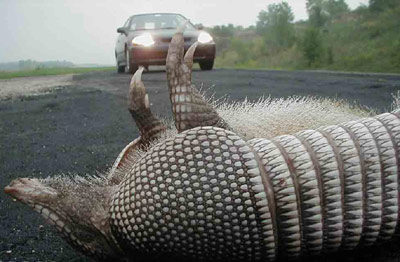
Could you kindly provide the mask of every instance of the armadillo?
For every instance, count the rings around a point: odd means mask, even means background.
[[[5,192],[30,206],[58,229],[62,236],[75,248],[100,261],[129,261],[170,258],[184,258],[202,261],[272,261],[353,249],[362,246],[369,246],[389,239],[394,235],[399,217],[399,174],[400,112],[394,112],[271,138],[256,138],[248,139],[217,112],[191,83],[191,71],[196,44],[184,53],[182,32],[178,31],[172,39],[167,58],[167,76],[173,114],[177,133],[161,139],[167,128],[151,111],[148,97],[140,78],[143,69],[139,69],[132,78],[129,99],[129,109],[139,129],[141,136],[125,147],[116,160],[108,175],[100,178],[74,180],[67,183],[61,179],[16,179],[5,188]]]

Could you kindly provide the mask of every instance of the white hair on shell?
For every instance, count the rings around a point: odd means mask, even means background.
[[[262,98],[255,102],[248,101],[247,99],[242,102],[224,103],[218,105],[217,110],[219,114],[228,124],[232,129],[246,140],[258,137],[261,138],[271,138],[279,135],[292,134],[305,129],[315,129],[322,126],[338,124],[368,116],[375,115],[374,111],[370,109],[363,109],[357,106],[353,106],[341,100],[335,100],[323,98],[294,96],[285,99],[281,98]]]

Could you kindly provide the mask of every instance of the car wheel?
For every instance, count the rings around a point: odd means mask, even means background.
[[[118,65],[118,62],[117,65],[117,72],[120,73],[124,73],[125,71],[125,66],[122,66]]]
[[[124,52],[126,53],[126,59],[125,72],[130,74],[134,74],[137,70],[138,69],[138,65],[132,63],[130,57],[130,55],[128,51]]]
[[[118,74],[119,73],[123,73],[125,70],[125,66],[120,66],[119,63],[117,56],[117,53],[115,53],[116,65]]]
[[[214,61],[215,60],[209,60],[200,62],[199,63],[201,70],[211,70],[213,69]]]

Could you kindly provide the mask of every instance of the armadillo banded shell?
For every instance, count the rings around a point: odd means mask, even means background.
[[[352,249],[360,245],[370,245],[378,241],[390,238],[394,233],[398,219],[398,154],[400,139],[400,120],[396,114],[384,114],[376,117],[299,133],[277,137],[273,139],[253,139],[246,142],[232,132],[215,127],[198,127],[182,133],[153,147],[143,158],[134,165],[116,193],[112,204],[110,221],[113,234],[123,249],[134,257],[147,254],[155,255],[173,253],[205,260],[273,260],[279,257],[297,257],[303,254],[317,254],[343,249]]]

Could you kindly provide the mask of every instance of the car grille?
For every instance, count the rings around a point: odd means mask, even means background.
[[[172,37],[168,37],[166,38],[161,38],[160,41],[164,43],[170,43],[172,39]],[[192,38],[190,37],[185,37],[184,40],[186,42],[191,42],[192,40]]]

